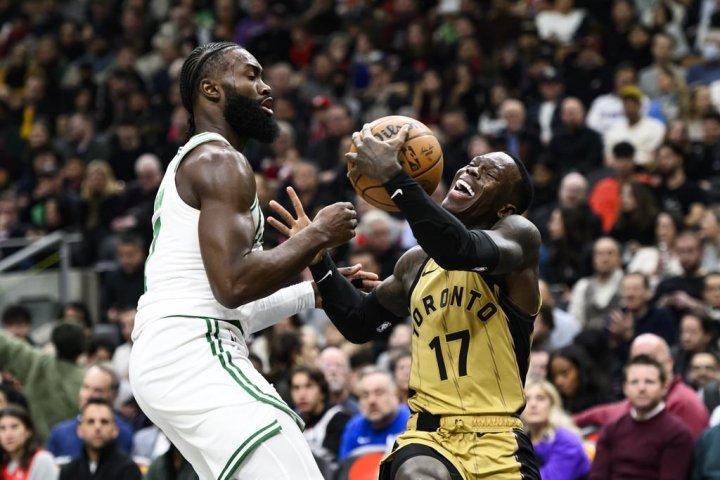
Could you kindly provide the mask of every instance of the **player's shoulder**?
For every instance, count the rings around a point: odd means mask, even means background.
[[[184,166],[192,168],[194,167],[237,168],[247,162],[243,154],[230,145],[224,142],[214,140],[200,144],[191,151],[187,155],[183,162]]]
[[[410,278],[414,278],[424,262],[428,259],[428,254],[419,246],[415,246],[404,253],[397,261],[394,271],[394,276],[402,281]]]
[[[519,242],[527,248],[539,248],[542,242],[541,234],[535,224],[525,217],[521,215],[510,215],[501,219],[493,226],[493,230],[499,230],[504,232],[508,236]]]

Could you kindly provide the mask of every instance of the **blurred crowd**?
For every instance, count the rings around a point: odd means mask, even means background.
[[[445,174],[434,198],[442,199],[457,169],[475,156],[502,149],[520,158],[532,173],[536,197],[528,216],[542,232],[541,283],[544,304],[535,326],[524,416],[546,479],[603,478],[660,478],[649,473],[671,461],[675,478],[720,478],[720,356],[720,0],[0,0],[0,259],[18,250],[1,242],[7,239],[36,239],[55,231],[81,232],[83,240],[72,247],[72,266],[101,268],[99,318],[92,318],[87,298],[62,305],[56,318],[35,319],[22,304],[4,310],[0,335],[0,442],[3,470],[30,479],[54,479],[63,464],[62,478],[120,478],[195,479],[192,469],[135,405],[126,378],[135,305],[143,290],[143,265],[150,239],[153,202],[165,168],[186,138],[188,116],[179,99],[178,78],[183,60],[195,46],[211,41],[233,41],[249,49],[263,65],[265,81],[270,85],[281,136],[270,146],[250,142],[244,152],[255,170],[258,194],[265,211],[271,198],[290,208],[285,186],[293,185],[308,213],[339,200],[353,201],[361,215],[356,240],[332,253],[339,264],[358,264],[386,279],[398,258],[416,243],[403,217],[372,208],[356,195],[345,176],[349,135],[367,122],[389,114],[409,115],[427,124],[442,142]],[[287,319],[249,340],[254,362],[309,425],[305,433],[327,478],[344,478],[354,458],[384,452],[406,423],[411,329],[402,324],[363,347],[347,344],[320,310]],[[268,227],[264,243],[269,249],[285,239]],[[638,388],[637,375],[649,375],[654,388]]]

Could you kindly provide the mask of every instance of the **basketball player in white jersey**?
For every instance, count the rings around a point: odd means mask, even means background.
[[[190,114],[190,138],[170,163],[156,198],[153,225],[154,235],[145,268],[146,291],[139,301],[130,366],[130,381],[139,406],[190,462],[201,479],[235,479],[314,480],[323,478],[301,433],[302,422],[248,360],[246,336],[315,304],[314,290],[308,282],[279,290],[280,285],[297,275],[321,251],[349,241],[358,222],[351,203],[338,203],[322,209],[308,227],[273,250],[261,250],[264,222],[258,203],[252,168],[240,152],[249,138],[271,143],[278,131],[273,119],[271,88],[261,80],[262,67],[251,54],[234,43],[215,43],[196,48],[184,63],[179,80],[183,104]]]

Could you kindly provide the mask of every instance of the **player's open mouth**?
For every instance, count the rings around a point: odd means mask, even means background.
[[[456,182],[453,191],[459,192],[465,196],[474,196],[475,193],[472,187],[465,181],[459,178]]]
[[[269,97],[264,100],[260,104],[262,109],[268,113],[269,115],[273,115],[274,114],[273,107],[273,101],[272,97]]]

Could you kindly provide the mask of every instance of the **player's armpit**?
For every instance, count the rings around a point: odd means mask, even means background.
[[[333,261],[326,255],[320,263],[310,266],[310,270],[323,299],[323,308],[328,316],[344,337],[353,343],[364,343],[373,339],[376,335],[394,324],[401,322],[403,318],[396,315],[382,305],[374,291],[367,295],[360,292],[345,278],[338,271]]]

